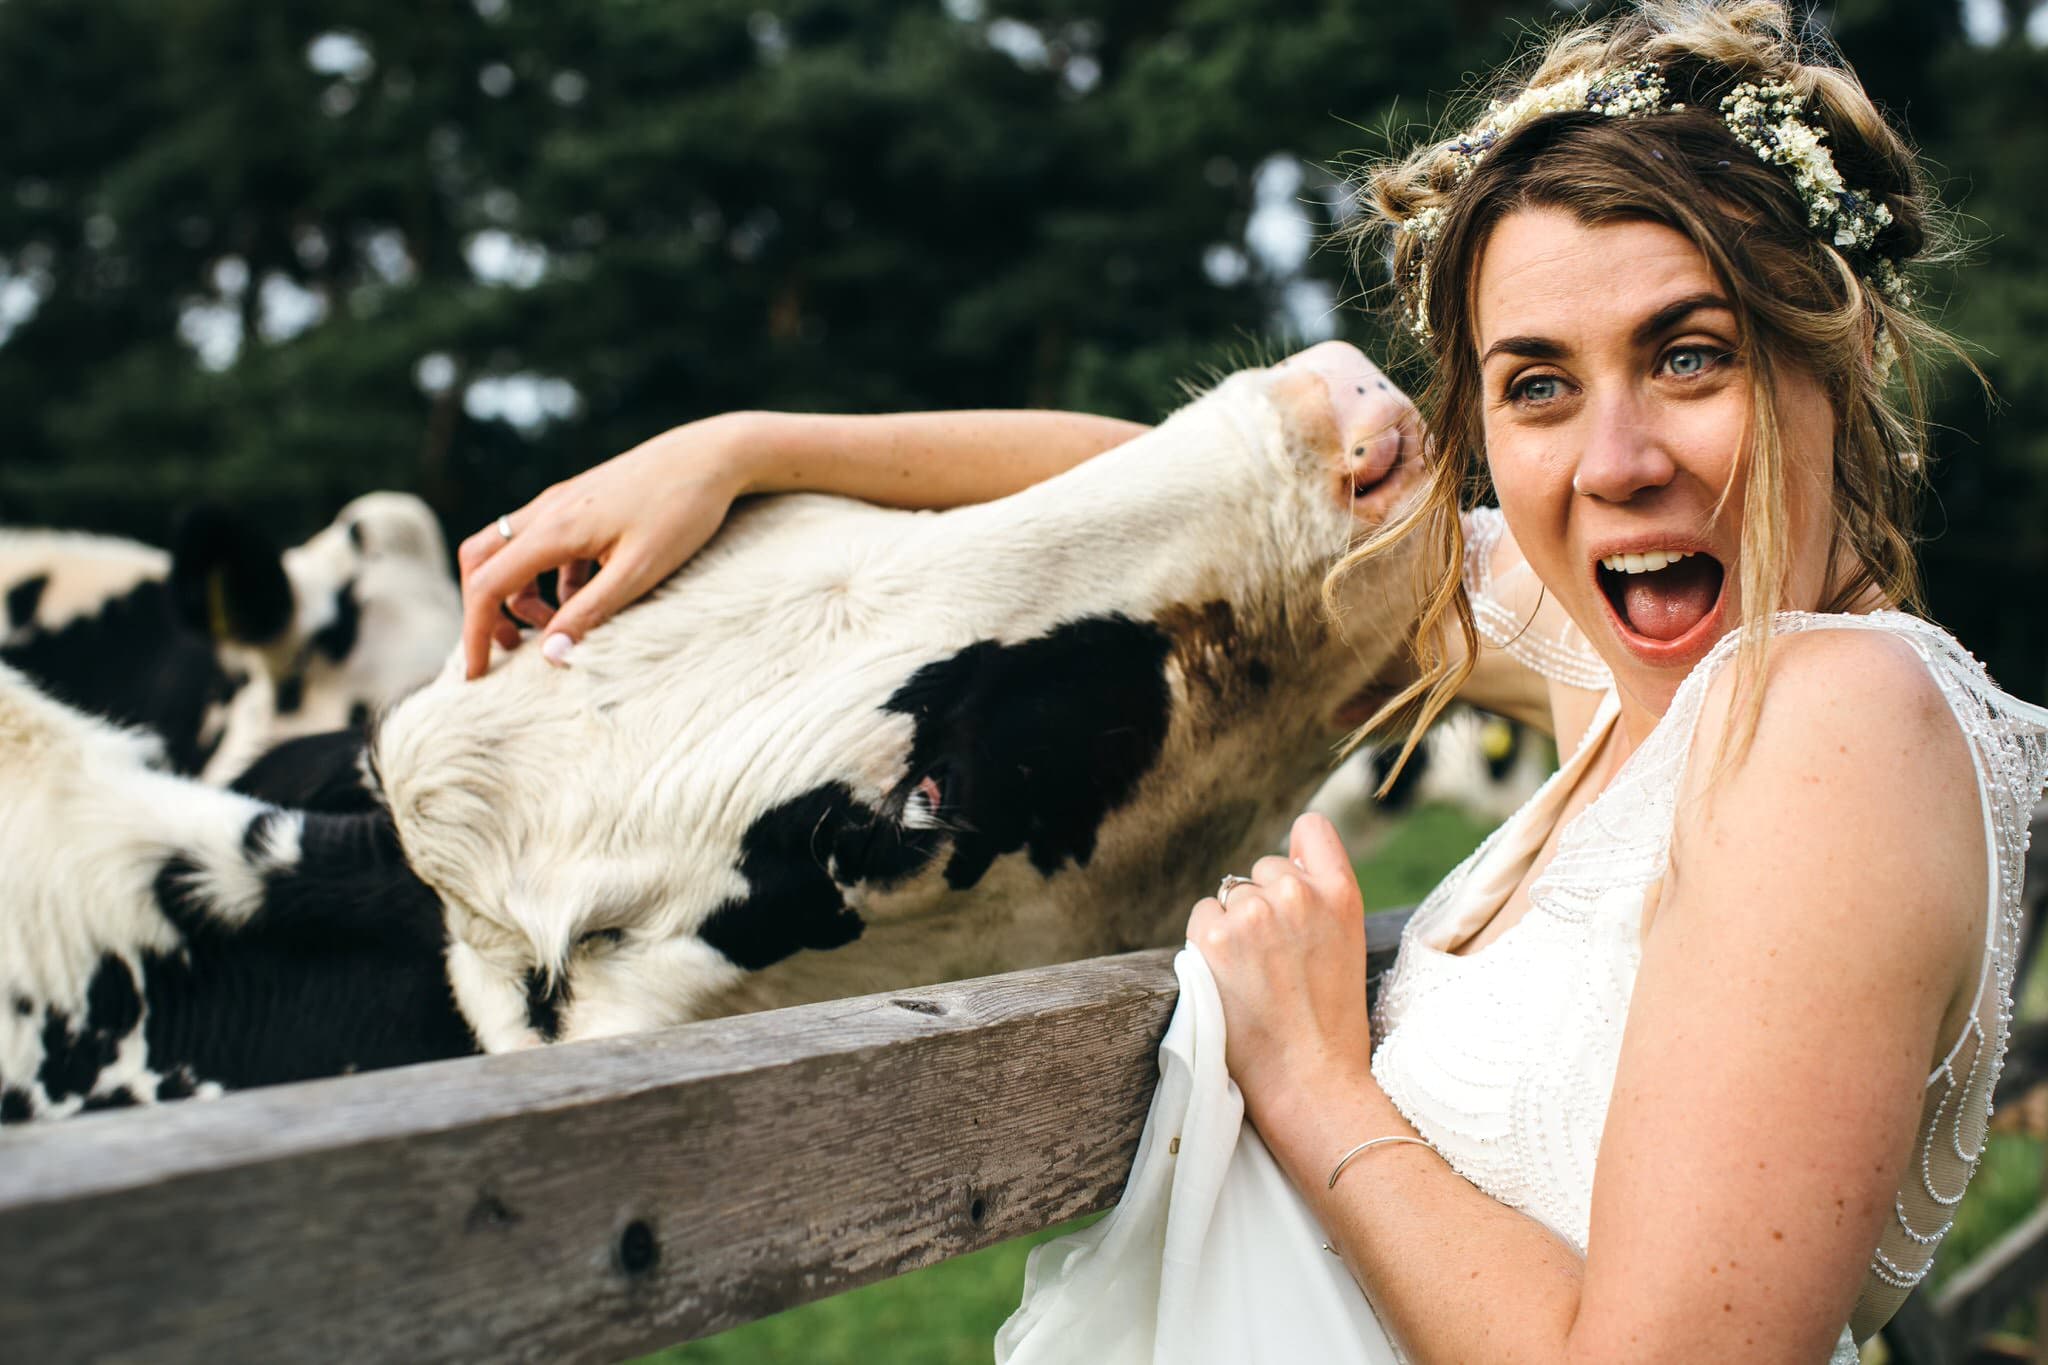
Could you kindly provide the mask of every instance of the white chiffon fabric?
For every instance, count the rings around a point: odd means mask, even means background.
[[[1694,669],[1663,718],[1596,799],[1566,825],[1551,863],[1530,887],[1528,912],[1491,944],[1466,957],[1451,951],[1491,918],[1546,841],[1571,789],[1619,711],[1611,691],[1566,765],[1425,901],[1411,921],[1376,1012],[1373,1070],[1391,1100],[1452,1167],[1494,1198],[1539,1220],[1584,1254],[1595,1165],[1637,964],[1645,897],[1664,874],[1674,810],[1705,688],[1736,647],[1731,635]],[[1323,1250],[1319,1224],[1242,1117],[1241,1098],[1225,1067],[1222,1011],[1206,963],[1190,948],[1175,958],[1182,996],[1160,1052],[1160,1078],[1129,1183],[1117,1208],[1090,1229],[1040,1246],[1029,1261],[1022,1304],[995,1339],[998,1365],[1370,1362],[1405,1360],[1340,1262]],[[2048,776],[2048,714],[1997,692],[1976,663],[1940,629],[1896,612],[1856,616],[1780,615],[1778,632],[1831,628],[1879,630],[1910,645],[1936,678],[1973,750],[1986,822],[1991,891],[1977,1010],[1929,1079],[1914,1163],[1879,1246],[1853,1324],[1844,1326],[1830,1365],[1857,1361],[1856,1336],[1872,1334],[1924,1272],[1976,1162],[2007,1031],[2027,814]]]
[[[1190,946],[1175,956],[1180,998],[1159,1052],[1160,1075],[1129,1182],[1116,1209],[1089,1228],[1037,1247],[1028,1261],[1022,1305],[997,1333],[997,1362],[1087,1362],[1091,1365],[1304,1365],[1391,1365],[1399,1359],[1340,1259],[1319,1249],[1324,1236],[1311,1211],[1243,1118],[1240,1092],[1226,1072],[1222,1006],[1205,960]]]

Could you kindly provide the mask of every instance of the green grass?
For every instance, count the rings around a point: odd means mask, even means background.
[[[1466,857],[1491,830],[1490,826],[1451,806],[1431,805],[1418,808],[1403,818],[1372,853],[1356,864],[1366,909],[1370,911],[1413,905],[1422,900],[1457,863]]]
[[[1087,1223],[1082,1220],[990,1248],[647,1357],[642,1365],[861,1365],[883,1359],[895,1365],[984,1365],[991,1359],[993,1334],[1019,1301],[1026,1257],[1032,1246]]]

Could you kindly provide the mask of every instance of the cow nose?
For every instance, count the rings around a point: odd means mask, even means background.
[[[1357,347],[1343,341],[1327,341],[1303,351],[1276,366],[1280,384],[1300,387],[1289,395],[1298,404],[1323,407],[1313,418],[1303,413],[1302,429],[1314,435],[1318,455],[1340,475],[1345,498],[1361,498],[1382,484],[1402,464],[1403,456],[1417,453],[1421,428],[1413,403]],[[1322,395],[1314,392],[1316,385],[1292,378],[1305,373],[1321,380]]]

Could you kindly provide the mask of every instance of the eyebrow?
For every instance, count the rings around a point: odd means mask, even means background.
[[[1672,328],[1696,312],[1707,310],[1734,311],[1727,300],[1717,293],[1705,292],[1683,297],[1663,306],[1636,327],[1631,334],[1631,342],[1640,346]],[[1482,369],[1495,355],[1504,354],[1539,360],[1558,360],[1567,356],[1568,350],[1562,343],[1541,336],[1521,335],[1498,339],[1485,352],[1480,361]]]

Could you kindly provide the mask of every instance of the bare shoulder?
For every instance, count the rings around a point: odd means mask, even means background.
[[[1735,663],[1724,666],[1705,696],[1674,832],[1673,862],[1683,881],[1748,884],[1763,895],[1714,897],[1716,914],[1768,918],[1774,937],[1799,924],[1825,936],[1896,935],[1898,951],[1928,953],[1950,945],[1958,970],[1975,960],[1987,899],[1985,835],[1975,767],[1966,738],[1927,665],[1908,642],[1882,630],[1844,627],[1780,635],[1771,642],[1754,730],[1745,746],[1738,741],[1748,704]],[[1776,902],[1771,887],[1804,888],[1797,907]]]
[[[1846,627],[1777,635],[1771,640],[1753,740],[1728,777],[1767,784],[1794,774],[1822,781],[1852,777],[1909,779],[1919,805],[1932,795],[1925,782],[1974,797],[1975,777],[1966,740],[1927,664],[1907,641],[1881,629]],[[1738,663],[1731,660],[1714,678],[1703,701],[1694,755],[1716,754],[1749,707]]]

